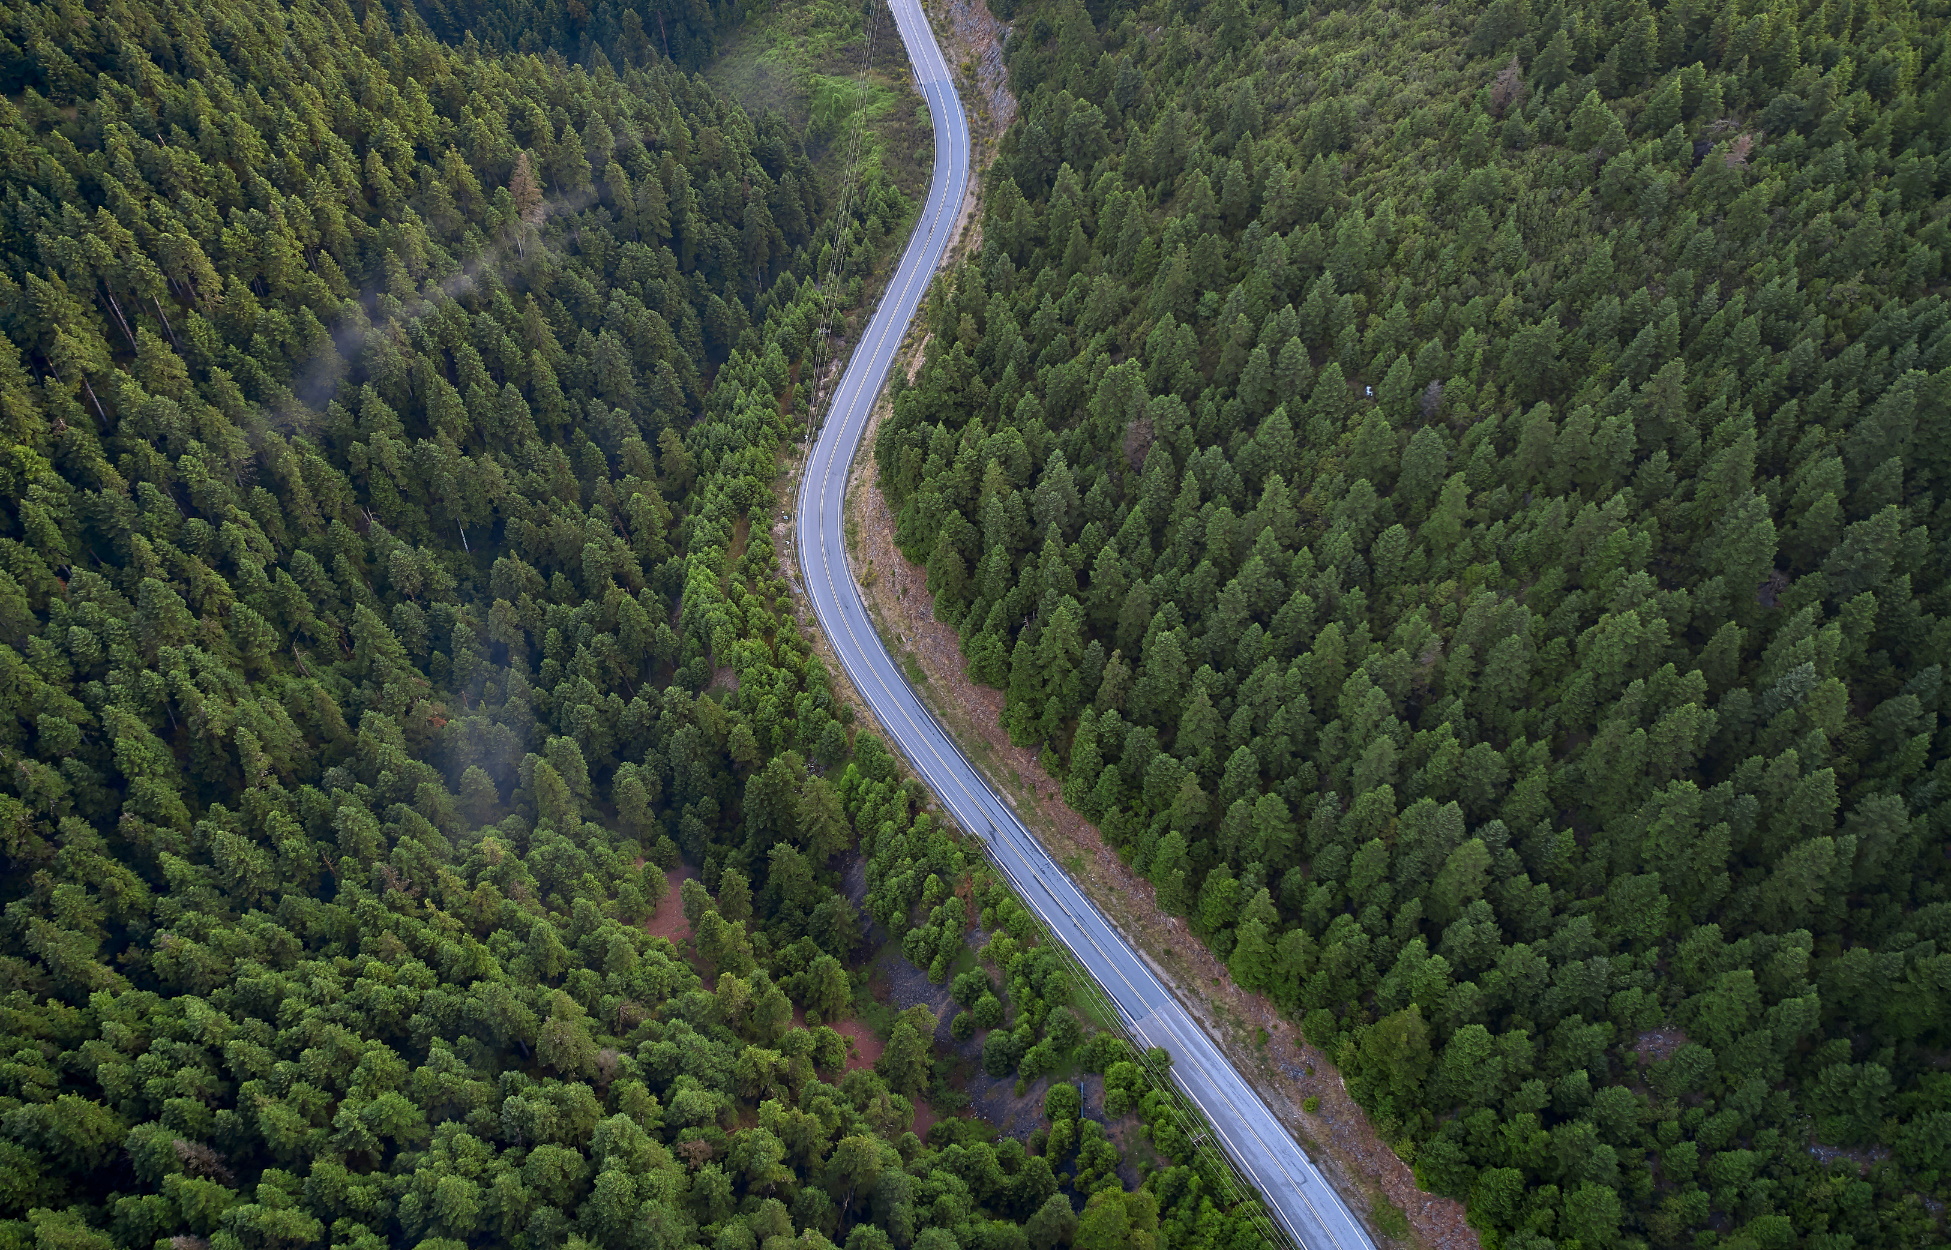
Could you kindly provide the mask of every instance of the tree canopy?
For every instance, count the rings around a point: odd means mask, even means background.
[[[815,273],[866,273],[912,210],[881,175],[865,176],[842,217],[800,141],[774,115],[750,116],[690,72],[736,14],[712,7],[292,4],[17,4],[0,17],[0,933],[0,1245],[88,1250],[298,1250],[303,1247],[909,1250],[1045,1250],[1076,1235],[1071,1203],[1120,1182],[1117,1151],[1070,1111],[1055,1159],[961,1117],[917,1138],[916,1099],[957,1110],[932,1022],[902,1017],[873,1069],[828,1025],[866,1009],[861,966],[883,937],[931,965],[965,952],[964,896],[1006,908],[1008,894],[972,868],[873,735],[858,734],[790,614],[769,542],[781,443],[805,413],[797,372],[825,313]],[[1009,1074],[1130,1061],[1113,1038],[1083,1036],[1030,933],[990,953],[1013,1012]],[[1166,1161],[1133,1211],[1133,1239],[1168,1215],[1189,1247],[1254,1244],[1195,1171]],[[702,871],[681,898],[693,936],[680,945],[645,928],[680,858]],[[865,856],[874,929],[840,886],[851,856]]]
[[[1048,747],[1066,794],[1252,989],[1265,991],[1322,1046],[1424,1185],[1464,1200],[1488,1243],[1521,1250],[1593,1245],[1893,1246],[1936,1242],[1951,1160],[1944,858],[1951,756],[1938,710],[1951,623],[1945,565],[1951,377],[1946,271],[1951,32],[1942,6],[1811,3],[1142,3],[1014,3],[1007,59],[1021,106],[989,183],[981,250],[937,288],[924,367],[898,395],[875,451],[904,552],[927,567],[936,615],[959,630],[972,675],[1007,692],[1003,720],[1016,743]]]

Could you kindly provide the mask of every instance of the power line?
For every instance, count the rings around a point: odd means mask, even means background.
[[[1061,961],[1077,991],[1090,1000],[1099,1019],[1106,1020],[1125,1041],[1153,1088],[1165,1097],[1176,1127],[1192,1149],[1194,1169],[1212,1188],[1231,1214],[1245,1218],[1271,1250],[1294,1250],[1294,1243],[1268,1215],[1256,1188],[1241,1175],[1234,1163],[1217,1145],[1203,1115],[1191,1104],[1163,1066],[1154,1061],[1122,1010],[1071,951],[1034,914],[1026,909],[1040,941]],[[1002,857],[993,855],[984,839],[972,835],[966,840],[974,845],[978,855],[998,868],[1019,896],[1025,894]]]

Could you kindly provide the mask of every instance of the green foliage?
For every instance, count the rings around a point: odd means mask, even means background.
[[[1944,579],[1951,330],[1944,297],[1951,58],[1942,11],[1813,5],[1183,5],[1022,6],[1006,55],[1022,108],[993,172],[981,251],[940,287],[924,367],[898,397],[874,450],[904,551],[928,566],[937,615],[959,629],[973,675],[1005,691],[1004,725],[1064,761],[1064,791],[1229,965],[1333,1051],[1384,1135],[1503,1245],[1902,1244],[1939,1238],[1912,1194],[1947,1197],[1937,1053],[1951,1041],[1951,1005],[1936,973],[1945,921],[1942,668],[1951,658],[1951,584]],[[1866,1180],[1835,1149],[1892,1151]]]
[[[0,18],[5,213],[0,232],[0,897],[0,1034],[0,1233],[11,1243],[122,1250],[174,1246],[671,1247],[1014,1244],[1060,1186],[1049,1160],[966,1133],[924,1147],[911,1136],[916,1097],[942,1098],[930,1018],[904,1017],[872,1071],[851,1071],[835,1021],[851,1014],[866,924],[840,887],[843,855],[867,854],[871,910],[945,966],[962,950],[964,858],[878,741],[850,742],[825,671],[790,621],[764,528],[822,298],[808,279],[836,245],[870,259],[909,210],[883,179],[868,179],[845,220],[827,208],[804,146],[776,117],[752,118],[695,76],[732,10],[477,4],[354,11],[302,2],[268,7],[16,6]],[[1084,1044],[1041,955],[1022,963],[1025,1049],[1053,1064]],[[682,948],[645,930],[679,859],[703,870],[680,891],[693,939]],[[1115,1188],[1116,1149],[1083,1131],[1072,1185]]]

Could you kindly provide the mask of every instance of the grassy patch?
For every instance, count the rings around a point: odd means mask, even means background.
[[[1073,988],[1069,1004],[1087,1023],[1101,1031],[1113,1032],[1119,1030],[1121,1026],[1107,997],[1093,988],[1080,986]]]
[[[707,70],[705,75],[755,116],[775,110],[801,139],[829,194],[837,195],[848,155],[850,134],[857,112],[865,124],[860,155],[863,167],[879,166],[899,190],[913,197],[925,188],[932,146],[926,108],[913,108],[905,55],[891,16],[876,5],[870,55],[867,24],[860,5],[842,0],[794,0],[750,15]]]
[[[1386,1237],[1397,1240],[1405,1240],[1410,1236],[1411,1228],[1406,1214],[1383,1194],[1375,1190],[1371,1195],[1370,1213],[1378,1232]]]
[[[1157,1152],[1149,1136],[1134,1131],[1128,1139],[1130,1144],[1125,1151],[1126,1158],[1141,1176],[1160,1169],[1167,1165]]]
[[[900,1012],[889,1003],[869,994],[865,1002],[856,999],[856,1017],[877,1037],[885,1042],[890,1036]]]

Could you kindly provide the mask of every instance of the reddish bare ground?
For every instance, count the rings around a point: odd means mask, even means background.
[[[911,1130],[925,1141],[929,1130],[939,1117],[928,1100],[916,1098],[912,1100],[915,1111]]]
[[[846,1063],[847,1071],[871,1068],[884,1050],[884,1044],[865,1023],[855,1017],[828,1023],[833,1029],[851,1042]],[[929,1129],[940,1117],[925,1099],[915,1098],[913,1102],[915,1113],[912,1129],[919,1136],[925,1139]]]
[[[691,937],[691,929],[683,911],[680,891],[683,880],[696,878],[699,870],[689,865],[682,864],[665,872],[666,889],[657,902],[655,913],[644,922],[645,930],[654,937],[663,937],[681,945]]]
[[[864,1023],[856,1018],[849,1018],[844,1020],[829,1022],[831,1027],[851,1042],[846,1067],[848,1071],[872,1067],[884,1049],[884,1044]]]

